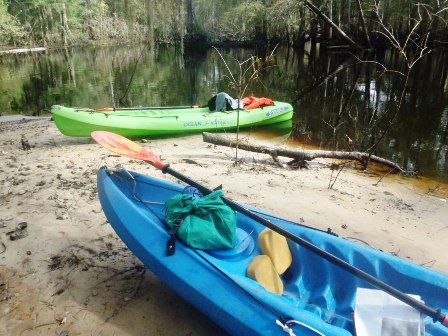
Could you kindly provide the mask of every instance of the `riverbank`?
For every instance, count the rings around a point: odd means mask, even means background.
[[[129,252],[107,222],[99,203],[96,191],[96,173],[99,166],[122,164],[128,169],[168,179],[172,178],[141,162],[114,155],[87,138],[73,138],[62,135],[48,118],[5,120],[0,118],[0,331],[0,335],[83,335],[218,335],[225,334],[194,308],[180,298],[162,283]],[[415,186],[410,179],[384,179],[377,184],[379,178],[346,169],[342,171],[332,189],[328,189],[330,178],[336,174],[329,169],[331,161],[319,160],[311,162],[309,170],[288,170],[271,165],[269,156],[240,151],[239,156],[246,160],[239,168],[232,165],[233,149],[204,144],[201,134],[179,138],[150,140],[143,145],[184,174],[212,187],[222,184],[227,196],[320,229],[330,228],[338,234],[381,249],[448,274],[448,260],[444,259],[446,241],[448,237],[448,207],[446,193],[434,194],[436,185],[425,189]],[[281,139],[269,139],[272,146]]]

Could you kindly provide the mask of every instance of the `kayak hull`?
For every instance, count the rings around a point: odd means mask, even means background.
[[[195,108],[168,108],[116,109],[112,111],[97,112],[93,110],[72,108],[56,105],[51,108],[53,119],[57,127],[64,135],[85,137],[90,135],[92,131],[108,131],[130,137],[158,136],[180,134],[196,133],[204,131],[219,131],[236,129],[238,125],[238,113],[239,115],[239,127],[244,128],[277,123],[290,120],[293,114],[292,105],[276,101],[274,105],[248,110],[217,112],[210,112],[209,107]]]
[[[238,213],[237,244],[234,249],[202,251],[189,248],[179,240],[176,244],[176,253],[169,257],[165,256],[166,242],[169,238],[168,229],[164,221],[163,208],[166,200],[183,190],[184,186],[132,172],[112,170],[102,167],[98,174],[98,192],[102,207],[111,225],[127,246],[145,265],[182,297],[190,302],[231,335],[283,335],[282,331],[275,321],[281,317],[303,322],[309,327],[295,326],[296,335],[317,335],[312,328],[324,335],[341,336],[355,335],[353,316],[356,288],[372,288],[369,284],[296,244],[289,243],[294,263],[282,277],[285,285],[285,293],[281,296],[269,292],[246,275],[246,270],[251,260],[261,253],[257,243],[257,236],[265,227]],[[428,306],[443,308],[448,300],[448,277],[442,274],[396,257],[324,232],[305,227],[254,208],[250,208],[267,219],[303,238],[404,292],[420,295]],[[433,323],[428,316],[425,320],[426,335],[435,336],[446,335],[445,328],[439,323]]]

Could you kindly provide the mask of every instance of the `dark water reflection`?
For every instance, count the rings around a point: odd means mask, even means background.
[[[236,91],[229,87],[228,71],[216,51],[203,52],[193,55],[184,55],[172,48],[160,48],[155,53],[139,46],[92,49],[81,49],[70,52],[56,51],[46,54],[0,58],[0,114],[41,114],[53,104],[89,107],[151,105],[155,106],[204,104],[216,91],[225,91],[235,96]],[[404,64],[393,52],[366,58],[370,63],[361,62],[346,54],[325,54],[315,50],[296,53],[285,48],[275,50],[275,58],[261,74],[258,81],[251,83],[245,95],[266,96],[293,103],[296,112],[293,122],[293,138],[305,144],[327,149],[354,150],[363,151],[375,144],[382,135],[393,115],[403,88],[404,78],[395,72],[382,73],[382,68],[372,62],[379,62],[389,69],[404,72]],[[428,55],[415,65],[405,93],[403,107],[375,153],[397,162],[409,169],[416,170],[425,175],[448,183],[448,61],[448,50],[439,50]],[[269,55],[270,51],[261,50],[232,49],[221,51],[235,75],[240,67],[234,59],[242,62],[257,52],[261,56]]]

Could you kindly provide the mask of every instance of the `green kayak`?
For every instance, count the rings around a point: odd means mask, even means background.
[[[83,108],[73,108],[56,105],[51,108],[53,119],[58,128],[64,135],[85,137],[90,136],[91,132],[98,130],[108,131],[131,137],[137,137],[167,135],[190,133],[206,131],[218,131],[236,129],[238,112],[235,110],[220,112],[211,111],[209,107],[154,107],[124,108],[96,110]],[[282,102],[274,102],[273,105],[248,110],[244,109],[239,109],[239,127],[248,127],[272,124],[292,119],[293,109],[290,104]]]

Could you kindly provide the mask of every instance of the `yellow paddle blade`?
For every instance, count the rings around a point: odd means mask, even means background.
[[[111,151],[124,156],[145,161],[146,162],[161,170],[165,167],[165,164],[154,154],[145,148],[130,140],[120,135],[111,132],[105,131],[95,131],[91,133],[92,138],[99,144]]]
[[[259,234],[258,241],[263,254],[269,256],[273,263],[278,274],[283,274],[290,266],[292,262],[292,256],[287,241],[285,237],[267,228]]]
[[[273,293],[277,294],[282,295],[284,290],[284,286],[282,281],[277,272],[270,258],[266,255],[257,255],[252,261],[247,270],[247,276],[256,281],[260,284],[267,290]]]

